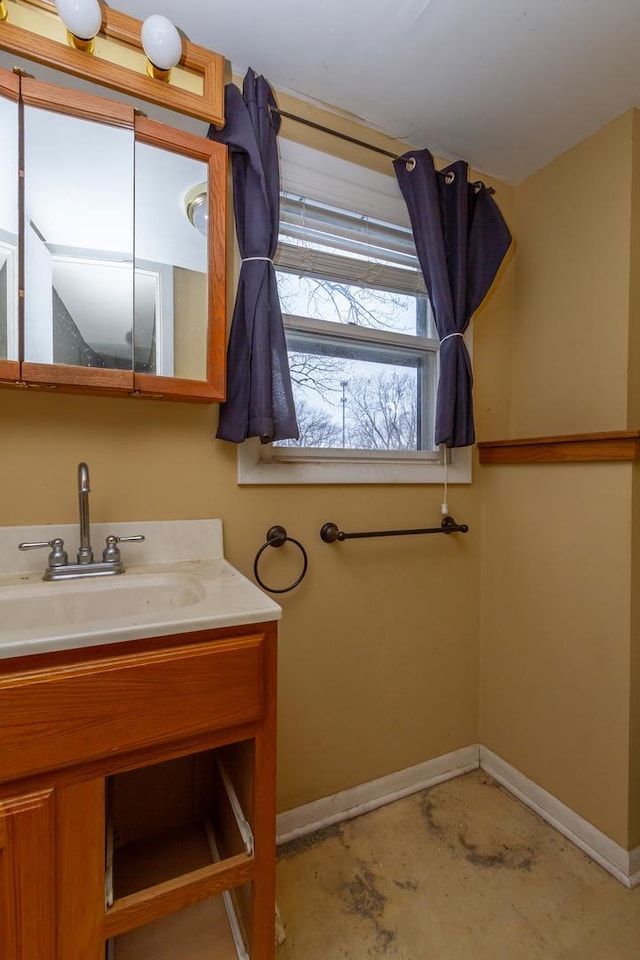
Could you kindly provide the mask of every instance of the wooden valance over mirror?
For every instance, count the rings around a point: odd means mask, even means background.
[[[224,57],[181,38],[181,56],[175,67],[161,80],[148,76],[147,59],[142,46],[142,22],[101,3],[100,10],[102,21],[91,50],[77,49],[68,42],[67,29],[57,13],[52,0],[3,0],[7,15],[0,25],[0,48],[65,73],[111,88],[152,103],[156,103],[180,113],[220,125],[224,123]]]

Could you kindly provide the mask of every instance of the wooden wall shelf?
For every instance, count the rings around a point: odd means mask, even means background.
[[[479,452],[479,463],[484,464],[549,463],[618,461],[632,461],[640,459],[640,430],[623,430],[615,431],[491,441],[482,441],[477,444]]]

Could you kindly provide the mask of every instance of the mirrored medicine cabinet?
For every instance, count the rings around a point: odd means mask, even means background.
[[[225,315],[226,147],[143,116],[130,104],[0,69],[0,306],[0,382],[73,392],[128,395],[208,402],[224,398]]]

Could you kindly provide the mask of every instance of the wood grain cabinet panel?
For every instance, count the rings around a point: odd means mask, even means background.
[[[0,782],[46,770],[188,736],[257,720],[261,714],[261,675],[262,639],[259,635],[213,643],[200,643],[138,654],[130,654],[53,669],[41,669],[0,678]]]
[[[154,937],[172,935],[172,960],[193,960],[197,956],[236,957],[225,911],[234,900],[251,960],[273,960],[275,953],[275,784],[276,624],[270,623],[188,636],[164,637],[99,648],[3,661],[0,676],[0,959],[10,960],[144,960],[154,954]],[[174,838],[193,835],[193,820],[203,821],[214,840],[209,861],[201,865],[202,840],[192,853]],[[240,824],[249,824],[248,839],[229,813],[228,804],[241,806]],[[198,946],[203,920],[207,921],[206,944]],[[221,796],[218,783],[231,782],[231,791]],[[220,928],[220,939],[209,945],[211,932]],[[139,859],[140,843],[147,852]]]
[[[6,798],[0,802],[0,957],[4,960],[49,960],[56,956],[55,933],[55,807],[53,790],[44,791]]]

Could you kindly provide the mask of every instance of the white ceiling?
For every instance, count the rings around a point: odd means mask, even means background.
[[[191,41],[223,54],[240,75],[250,66],[265,76],[275,88],[338,107],[386,133],[450,159],[463,158],[483,172],[516,183],[635,104],[640,107],[640,0],[317,0],[215,0],[115,0],[113,5],[139,19],[158,12],[170,17]]]

